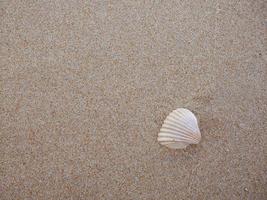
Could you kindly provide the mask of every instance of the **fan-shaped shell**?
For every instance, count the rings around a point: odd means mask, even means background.
[[[161,144],[173,149],[181,149],[185,148],[190,144],[196,144],[200,142],[201,138],[201,134],[198,125],[197,119],[195,115],[189,110],[184,108],[178,108],[170,113],[165,120],[160,131],[158,135],[158,142]]]

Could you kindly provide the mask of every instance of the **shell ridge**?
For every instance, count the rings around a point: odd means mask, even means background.
[[[168,116],[166,120],[168,121],[168,120],[177,125],[177,126],[180,125],[179,128],[179,129],[182,128],[185,130],[187,130],[189,132],[195,132],[195,130],[192,130],[191,127],[185,127],[187,126],[183,123],[178,122],[180,121],[176,121]],[[163,122],[166,123],[166,122],[167,121]]]
[[[191,136],[187,133],[189,132],[183,131],[180,129],[174,129],[167,127],[165,127],[163,126],[160,131],[161,132],[169,132],[175,135],[182,135],[187,137],[188,138],[194,139],[195,138]]]
[[[163,137],[168,136],[175,138],[179,138],[177,139],[182,138],[189,140],[195,140],[195,138],[189,137],[187,136],[189,135],[180,135],[182,134],[179,135],[169,131],[162,131],[159,133],[159,137]]]
[[[183,108],[179,108],[175,110],[174,110],[168,115],[164,121],[159,133],[158,132],[158,137],[157,139],[159,143],[173,149],[182,149],[191,144],[195,144],[199,143],[201,139],[201,135],[198,123],[198,121],[194,113],[187,109]]]
[[[178,120],[182,120],[186,122],[187,123],[191,123],[192,119],[196,124],[198,124],[197,120],[193,113],[189,111],[190,112],[187,112],[189,116],[186,116],[186,113],[182,113],[176,110],[174,110],[171,114],[170,112],[170,116],[172,113],[176,113],[182,118],[178,118]],[[194,128],[193,126],[192,128]]]
[[[187,139],[189,138],[178,137],[180,138],[164,135],[162,135],[158,137],[158,141],[173,141],[178,142],[182,141],[188,143],[194,143],[192,144],[198,143],[198,141],[196,140],[189,139],[191,140]]]
[[[197,144],[194,142],[195,143],[189,142],[187,140],[181,139],[177,139],[171,138],[165,137],[167,138],[159,138],[158,141],[161,142],[182,142],[190,144]]]
[[[197,131],[195,130],[196,128],[192,126],[191,121],[193,120],[197,125],[197,120],[194,118],[189,118],[189,119],[185,116],[184,116],[180,118],[174,114],[172,113],[170,113],[170,116],[173,116],[176,120],[181,121],[185,124],[187,124],[187,126],[189,126],[193,131]]]
[[[195,122],[193,123],[198,122],[193,119],[192,119],[191,119],[186,116],[179,116],[174,113],[170,113],[168,117],[171,117],[176,120],[181,121],[186,124],[189,123],[191,124],[192,122],[192,120]]]

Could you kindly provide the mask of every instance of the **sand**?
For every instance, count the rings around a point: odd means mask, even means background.
[[[232,199],[267,199],[267,116],[267,61],[266,28],[267,10],[264,0],[226,0],[202,1],[191,0],[115,1],[27,0],[2,0],[0,4],[1,8],[1,66],[0,70],[1,82],[0,105],[0,196],[0,200],[27,199],[42,200],[57,199],[123,200],[134,199],[159,200],[198,199]],[[157,143],[157,135],[165,117],[175,108],[185,107],[193,111],[198,117],[203,138],[200,144],[190,146],[184,150],[170,150]]]

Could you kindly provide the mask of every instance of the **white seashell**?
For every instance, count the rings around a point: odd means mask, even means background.
[[[190,144],[197,144],[200,142],[201,138],[201,134],[198,125],[197,119],[195,115],[190,111],[188,109],[182,108],[178,108],[170,113],[165,120],[163,124],[157,139],[159,143],[168,147],[172,149],[181,149],[185,148]]]

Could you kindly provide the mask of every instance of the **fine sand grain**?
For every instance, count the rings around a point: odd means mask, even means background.
[[[0,0],[1,43],[0,90],[0,200],[24,199],[43,200],[65,200],[69,199],[100,200],[172,200],[189,199],[204,200],[267,199],[267,116],[267,43],[266,30],[267,8],[264,0],[123,0],[96,0],[92,1],[76,0]],[[170,150],[157,144],[157,135],[164,119],[168,113],[178,107],[185,107],[193,111],[198,117],[203,138],[199,145],[192,145],[184,150]]]

